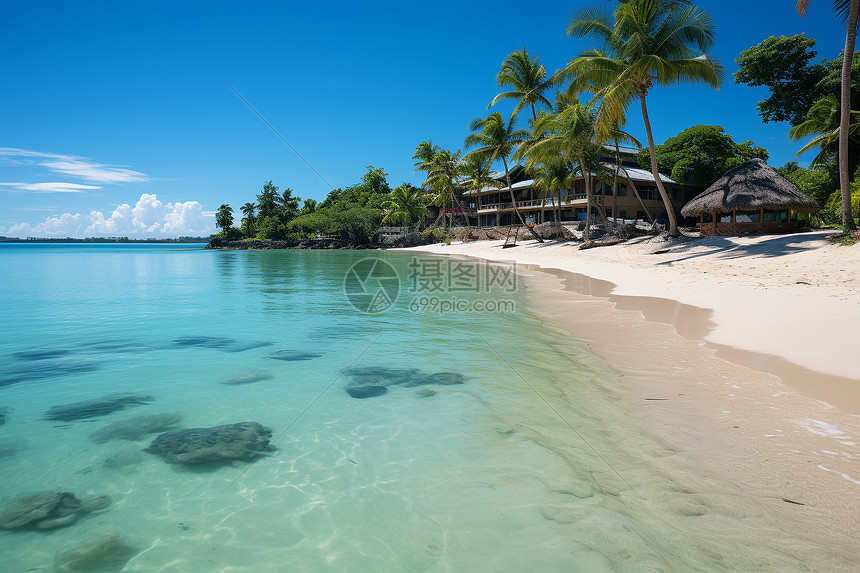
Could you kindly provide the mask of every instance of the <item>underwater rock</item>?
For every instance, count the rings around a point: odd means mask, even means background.
[[[320,358],[322,355],[318,353],[297,351],[293,350],[280,350],[269,354],[268,358],[286,361],[302,361]]]
[[[147,434],[159,431],[178,422],[183,416],[179,413],[164,413],[137,417],[112,423],[97,430],[90,435],[90,439],[97,443],[102,443],[116,439],[135,441],[140,439]]]
[[[123,409],[128,405],[139,405],[154,401],[152,397],[128,393],[115,393],[100,398],[51,407],[45,414],[46,418],[51,420],[70,421],[106,415]]]
[[[422,388],[415,391],[415,394],[422,398],[431,397],[437,395],[437,391],[427,388]]]
[[[384,394],[388,387],[393,386],[413,387],[427,385],[453,385],[464,384],[468,378],[460,374],[452,372],[441,372],[428,374],[414,368],[398,369],[383,367],[368,367],[349,371],[351,381],[346,387],[346,392],[351,396],[357,398],[365,398],[377,396]],[[378,390],[381,387],[384,391]]]
[[[240,459],[265,450],[268,446],[272,433],[271,429],[253,421],[205,428],[196,428],[172,431],[159,435],[145,451],[159,455],[169,463],[192,464],[223,460]]]
[[[12,440],[0,441],[0,459],[11,457],[24,450],[29,446],[27,440],[19,439],[17,440]]]
[[[261,370],[253,370],[232,376],[231,378],[221,381],[220,384],[233,385],[239,385],[252,383],[272,378],[272,375],[268,372]]]
[[[173,340],[174,344],[179,346],[194,347],[217,348],[222,348],[226,346],[236,344],[236,341],[230,338],[218,337],[197,336],[195,337],[180,337]]]
[[[266,342],[260,341],[258,342],[252,342],[232,345],[222,349],[225,350],[223,351],[230,353],[244,352],[245,351],[273,345],[271,342]]]
[[[0,375],[0,387],[27,381],[58,377],[63,376],[94,371],[98,368],[98,364],[92,361],[86,362],[73,362],[58,360],[44,360],[34,362],[31,364],[3,371]]]
[[[360,386],[347,386],[346,391],[353,398],[361,399],[379,396],[388,392],[388,388],[384,386],[368,385],[364,385]]]
[[[129,448],[118,452],[110,456],[103,461],[103,466],[112,469],[120,470],[132,465],[136,465],[142,461],[143,457],[138,449],[134,448]]]
[[[0,425],[1,425],[5,424],[8,413],[11,412],[11,408],[7,407],[0,407]]]
[[[62,548],[55,555],[55,566],[58,572],[91,571],[113,572],[122,570],[130,559],[139,551],[126,543],[117,532],[88,539]]]
[[[109,496],[99,496],[82,501],[70,492],[64,492],[44,491],[39,493],[22,496],[16,499],[0,513],[0,529],[18,529],[28,527],[39,529],[52,529],[72,524],[83,514],[107,507],[112,502]]]
[[[12,355],[15,359],[26,361],[37,361],[56,358],[68,354],[70,350],[63,348],[54,348],[47,347],[43,348],[34,348],[13,352]]]
[[[224,337],[194,336],[188,337],[180,337],[173,340],[174,345],[184,347],[196,347],[216,349],[231,353],[242,352],[253,349],[272,345],[272,343],[261,341],[244,343],[240,343],[233,339]]]

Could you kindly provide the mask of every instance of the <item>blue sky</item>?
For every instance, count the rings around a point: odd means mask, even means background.
[[[486,106],[496,93],[495,75],[504,56],[525,45],[552,72],[591,44],[586,40],[571,40],[564,35],[568,18],[580,7],[595,2],[365,2],[361,3],[295,2],[4,2],[0,13],[0,234],[77,236],[92,235],[169,236],[212,232],[212,212],[223,202],[238,210],[270,179],[281,188],[290,187],[303,198],[323,199],[330,189],[242,103],[224,82],[230,82],[335,188],[356,183],[368,165],[385,168],[391,184],[422,182],[412,171],[414,145],[426,138],[449,148],[461,148],[470,119],[487,113]],[[801,145],[787,141],[787,124],[761,124],[755,105],[768,91],[732,83],[737,53],[772,35],[804,34],[817,40],[818,58],[835,58],[844,44],[843,25],[831,14],[829,2],[813,3],[805,19],[796,15],[793,2],[701,1],[699,5],[711,11],[719,33],[713,54],[726,68],[726,83],[719,92],[699,85],[656,89],[649,96],[649,110],[657,143],[695,124],[719,124],[738,141],[749,139],[771,151],[770,165],[783,165]],[[644,141],[641,119],[633,112],[627,128]],[[511,105],[496,106],[509,114]]]

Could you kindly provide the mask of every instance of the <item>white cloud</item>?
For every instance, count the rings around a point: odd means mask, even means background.
[[[87,185],[81,184],[61,182],[28,183],[18,182],[0,182],[0,186],[10,187],[14,189],[26,191],[33,191],[39,193],[80,193],[89,190],[101,189],[100,186]]]
[[[143,182],[150,180],[149,176],[143,173],[122,167],[101,164],[84,157],[42,152],[31,150],[15,148],[0,148],[0,156],[4,164],[20,166],[25,165],[38,165],[45,168],[54,173],[59,173],[82,180],[109,184],[114,183]]]
[[[24,223],[13,225],[6,233],[11,236],[64,236],[77,237],[105,235],[110,236],[134,236],[149,237],[190,235],[195,236],[207,235],[214,232],[214,218],[205,214],[197,201],[162,203],[155,194],[143,194],[133,207],[128,204],[118,205],[108,217],[102,212],[93,210],[85,217],[79,213],[75,214],[66,213],[60,216],[50,217],[35,225]]]

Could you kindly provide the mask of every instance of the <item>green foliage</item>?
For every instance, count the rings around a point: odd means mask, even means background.
[[[317,201],[313,199],[309,198],[307,200],[306,198],[302,207],[299,212],[299,215],[304,215],[316,212],[317,205]]]
[[[375,168],[371,165],[367,167],[367,171],[362,177],[362,183],[344,190],[339,188],[331,191],[323,202],[319,204],[318,209],[328,209],[340,205],[360,206],[379,210],[381,212],[383,203],[391,191],[386,179],[387,175],[382,168]]]
[[[299,196],[293,197],[292,194],[293,190],[290,188],[286,188],[280,196],[276,196],[277,214],[282,223],[286,224],[298,216],[299,212],[299,204],[301,200]]]
[[[367,207],[353,206],[349,207],[341,204],[337,206],[318,209],[314,212],[299,216],[288,224],[287,228],[288,232],[310,235],[336,236],[345,242],[355,244],[363,244],[371,242],[376,234],[382,220],[382,212],[377,209]]]
[[[271,216],[276,212],[278,193],[278,189],[270,180],[264,184],[262,191],[257,197],[260,219]]]
[[[222,204],[218,209],[216,213],[216,226],[220,228],[225,232],[233,225],[233,209],[227,204]]]
[[[781,36],[777,37],[771,36],[757,45],[742,52],[736,60],[740,70],[734,73],[736,83],[743,83],[753,87],[767,87],[772,95],[756,104],[763,122],[786,121],[795,127],[803,123],[814,103],[826,96],[836,97],[840,94],[842,60],[841,53],[837,58],[813,63],[817,52],[812,49],[817,41],[799,34],[791,37]],[[860,74],[860,58],[855,57],[852,64],[852,77]],[[852,101],[857,101],[860,96],[860,86],[852,83]]]
[[[286,226],[276,213],[265,217],[261,216],[256,223],[257,238],[261,240],[276,240],[286,238]]]
[[[817,169],[807,169],[799,167],[787,173],[783,168],[779,170],[787,179],[793,183],[803,192],[812,197],[823,207],[826,203],[831,194],[839,188],[838,172],[837,170],[821,168]]]
[[[389,199],[382,204],[385,211],[383,223],[406,226],[411,227],[420,223],[426,215],[427,210],[424,204],[424,198],[422,190],[407,183],[404,183],[393,190]]]
[[[772,92],[770,97],[758,103],[757,107],[764,122],[787,121],[794,126],[802,122],[813,102],[821,96],[818,85],[827,73],[822,64],[809,64],[817,53],[812,49],[817,41],[800,34],[790,37],[783,36],[767,38],[759,44],[741,52],[739,57],[735,60],[740,69],[734,74],[736,83],[743,83],[753,87],[765,86]]]
[[[498,87],[511,86],[511,90],[497,95],[487,107],[488,109],[503,99],[514,99],[518,101],[511,115],[512,122],[524,106],[529,106],[532,112],[533,120],[536,116],[536,106],[551,107],[551,102],[543,95],[554,83],[552,79],[547,80],[545,67],[539,63],[539,57],[531,58],[524,46],[522,51],[516,51],[510,54],[503,62],[496,78]]]
[[[763,147],[753,146],[752,141],[744,141],[738,144],[725,131],[721,126],[698,125],[685,130],[676,136],[668,139],[664,144],[655,146],[660,171],[667,173],[676,181],[683,182],[705,189],[730,169],[748,160],[756,157],[767,160],[769,154]],[[648,149],[641,149],[637,158],[640,165],[645,169],[650,169],[650,157]]]

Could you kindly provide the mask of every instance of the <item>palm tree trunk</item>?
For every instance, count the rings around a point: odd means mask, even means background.
[[[518,217],[519,220],[523,226],[527,228],[538,242],[542,243],[544,242],[532,227],[528,226],[524,221],[518,208],[514,192],[511,185],[507,160],[503,157],[503,162],[505,169],[505,173],[506,181],[511,198],[513,208]]]
[[[617,194],[618,174],[620,163],[620,152],[617,138],[615,141],[615,157],[616,161],[613,180],[612,191],[612,206],[613,222],[617,225],[618,216],[617,205]]]
[[[583,175],[583,179],[586,191],[586,220],[584,236],[585,242],[588,242],[590,238],[591,214],[592,200],[592,195],[590,183],[590,175],[586,170],[582,155],[580,158],[580,168]]]
[[[842,225],[845,232],[856,229],[851,206],[851,199],[848,146],[849,128],[851,104],[850,98],[851,90],[851,71],[858,20],[858,13],[860,13],[860,0],[851,0],[849,11],[848,25],[842,69],[841,84],[840,114],[839,153],[839,167],[840,185],[842,200]]]
[[[625,173],[628,184],[629,185],[651,224],[653,225],[654,219],[651,215],[638,192],[638,190],[629,175],[625,169]]]
[[[675,215],[674,208],[663,185],[659,172],[657,163],[655,147],[649,118],[646,105],[645,94],[641,93],[639,98],[640,100],[644,124],[648,141],[651,167],[652,174],[664,204],[669,222],[669,236],[676,236],[679,234]]]

